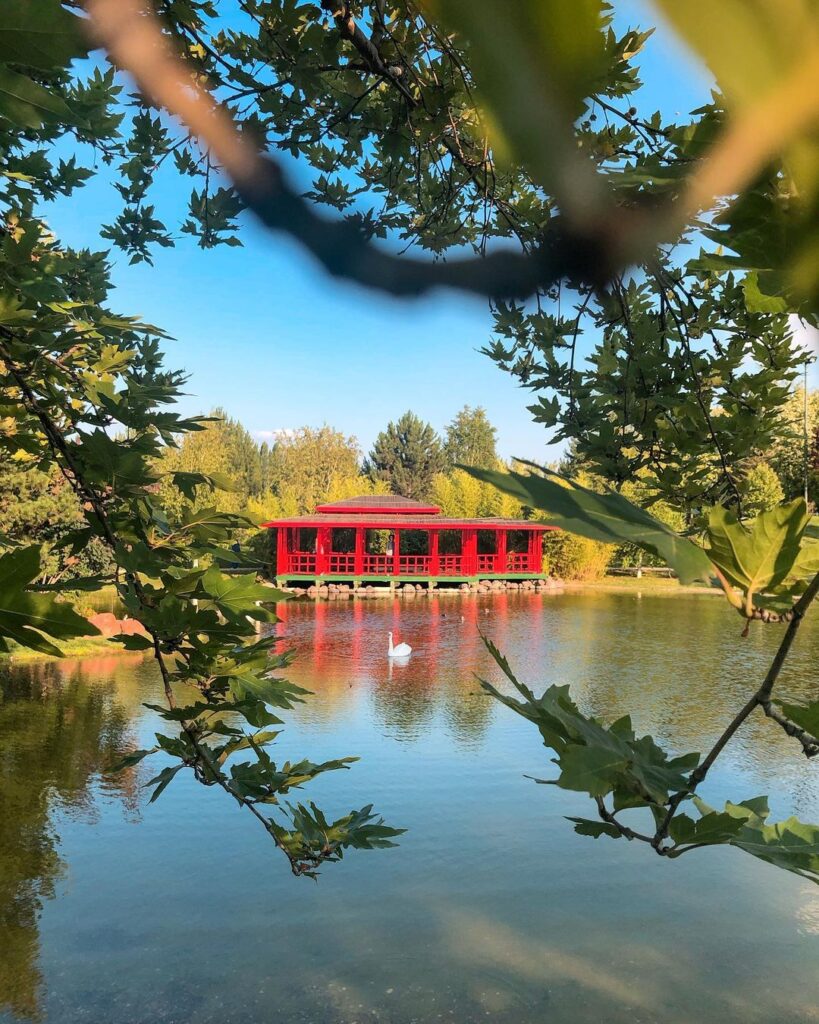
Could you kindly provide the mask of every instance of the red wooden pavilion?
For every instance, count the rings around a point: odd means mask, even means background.
[[[379,495],[356,497],[317,506],[314,514],[271,521],[263,525],[277,531],[276,577],[278,585],[301,581],[402,582],[425,582],[434,587],[438,582],[473,581],[480,579],[533,579],[542,577],[542,533],[555,527],[523,520],[495,518],[451,518],[442,516],[439,507],[400,497]]]

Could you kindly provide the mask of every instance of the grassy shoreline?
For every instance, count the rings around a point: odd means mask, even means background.
[[[89,657],[100,655],[117,655],[141,653],[127,650],[122,644],[113,642],[109,638],[92,636],[62,643],[54,641],[55,645],[63,652],[60,657],[17,646],[7,653],[0,653],[0,665],[7,663],[17,664],[34,661],[61,661],[67,659]]]
[[[646,594],[669,596],[687,594],[722,596],[722,590],[702,584],[682,585],[677,579],[651,576],[640,577],[608,576],[601,579],[592,581],[564,581],[565,590],[589,590],[615,592],[638,592]]]

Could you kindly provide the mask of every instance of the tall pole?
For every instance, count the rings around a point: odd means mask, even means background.
[[[808,503],[809,497],[809,465],[810,445],[809,441],[808,392],[808,361],[806,358],[804,366],[803,409],[804,449],[804,498],[806,503]]]

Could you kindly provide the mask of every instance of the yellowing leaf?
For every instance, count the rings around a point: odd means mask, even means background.
[[[708,528],[709,556],[731,583],[742,588],[748,596],[780,586],[791,573],[799,556],[801,540],[809,518],[806,503],[801,498],[762,514],[745,523],[740,523],[734,514],[718,506],[711,511]]]

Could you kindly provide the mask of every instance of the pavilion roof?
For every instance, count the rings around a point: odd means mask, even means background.
[[[471,528],[484,529],[514,529],[544,531],[553,530],[557,527],[540,522],[507,518],[467,518],[445,517],[439,514],[427,515],[412,514],[406,518],[379,511],[370,513],[340,514],[323,513],[271,520],[261,525],[267,528],[280,527],[362,527],[366,529],[403,529],[407,530],[432,528],[445,529]]]
[[[357,514],[373,513],[395,515],[434,515],[439,514],[441,510],[438,506],[395,495],[361,495],[322,504],[317,506],[315,512],[324,515],[336,513],[350,513]]]

